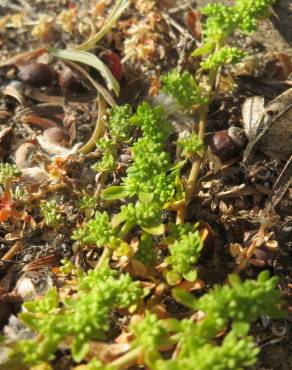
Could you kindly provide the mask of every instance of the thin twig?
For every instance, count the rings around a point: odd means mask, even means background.
[[[19,241],[15,243],[9,250],[1,259],[3,261],[7,261],[12,260],[15,255],[20,251],[22,247],[22,243]]]

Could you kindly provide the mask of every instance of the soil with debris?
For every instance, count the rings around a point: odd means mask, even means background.
[[[22,303],[43,294],[53,285],[60,286],[64,283],[59,275],[60,260],[67,258],[85,270],[96,265],[100,254],[90,246],[79,250],[71,237],[73,232],[87,217],[77,208],[84,193],[92,195],[102,184],[101,175],[91,168],[101,157],[94,147],[84,154],[80,154],[80,148],[90,141],[99,113],[95,90],[90,82],[70,64],[48,52],[49,47],[64,49],[82,42],[102,26],[112,1],[23,0],[15,1],[3,0],[0,5],[0,153],[2,162],[15,163],[22,174],[13,185],[12,196],[2,191],[0,204],[0,326],[5,335],[15,339],[31,337],[31,332],[23,327],[16,318]],[[258,363],[252,368],[258,370],[292,370],[292,213],[291,160],[291,129],[283,128],[285,124],[291,124],[284,95],[292,85],[292,47],[291,30],[292,6],[290,0],[280,0],[273,8],[271,20],[265,20],[256,34],[247,37],[239,36],[232,39],[232,43],[246,50],[249,56],[237,66],[223,71],[219,84],[220,95],[215,98],[208,113],[206,140],[208,143],[214,133],[234,126],[247,129],[253,119],[247,111],[252,104],[269,116],[269,104],[274,104],[278,120],[272,135],[265,134],[260,140],[251,132],[245,147],[222,161],[209,150],[210,157],[203,166],[198,184],[188,210],[187,221],[195,222],[199,221],[210,229],[210,243],[200,263],[200,277],[207,287],[217,283],[224,283],[227,275],[236,269],[236,258],[241,248],[247,247],[259,229],[261,217],[259,210],[269,206],[270,213],[265,216],[271,224],[264,240],[241,273],[242,277],[255,278],[261,270],[266,269],[281,279],[279,285],[287,302],[288,316],[282,320],[271,320],[264,318],[253,326],[253,334],[261,349]],[[207,0],[189,1],[162,0],[152,1],[134,0],[117,23],[100,42],[94,53],[105,61],[120,80],[121,91],[117,104],[129,103],[135,107],[143,100],[154,101],[159,89],[159,75],[175,67],[192,70],[196,68],[190,53],[197,45],[196,32],[191,21],[191,10],[211,2]],[[41,86],[27,81],[24,69],[31,62],[48,64],[52,71],[51,80]],[[52,199],[57,203],[63,222],[60,227],[50,228],[45,223],[39,207]],[[106,186],[117,183],[123,173],[129,152],[120,154],[120,171],[106,180]],[[72,359],[63,353],[54,364],[54,369],[73,369]],[[87,69],[88,73],[102,85],[104,80],[92,69]],[[122,73],[111,58],[111,51],[122,63]],[[74,68],[74,75],[68,83],[65,75]],[[9,209],[9,219],[4,214],[3,209]],[[247,156],[246,145],[252,148]],[[170,303],[169,311],[175,310]],[[120,329],[113,328],[113,333]],[[247,160],[243,163],[244,154]]]

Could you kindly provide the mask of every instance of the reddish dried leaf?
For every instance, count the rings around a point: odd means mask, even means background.
[[[115,342],[120,344],[125,343],[130,343],[132,340],[134,336],[133,334],[125,331],[122,331],[122,332],[119,336],[115,338]]]
[[[131,259],[130,264],[131,267],[134,273],[134,275],[144,278],[147,278],[149,274],[148,269],[143,263],[135,259]]]
[[[4,208],[0,210],[0,222],[5,222],[9,219],[11,215],[11,211],[7,208]]]
[[[22,118],[21,122],[25,124],[30,124],[44,129],[53,127],[57,126],[57,123],[50,119],[37,116],[29,115]]]
[[[202,27],[200,19],[201,17],[201,13],[197,10],[190,9],[187,14],[186,17],[186,25],[191,34],[198,40],[200,41],[202,37]]]
[[[191,291],[200,290],[204,288],[205,287],[205,283],[202,280],[198,279],[194,282],[184,281],[177,286],[177,288],[180,288],[187,291]]]
[[[103,53],[102,53],[101,57],[102,59],[109,68],[117,81],[120,82],[122,78],[122,69],[121,60],[119,56],[115,53],[111,51],[107,51]]]

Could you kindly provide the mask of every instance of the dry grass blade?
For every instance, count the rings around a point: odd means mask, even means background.
[[[85,69],[74,62],[67,62],[69,61],[65,62],[71,67],[77,70],[82,74],[83,74],[86,79],[96,88],[98,94],[101,94],[107,103],[111,106],[113,106],[117,104],[111,95],[103,86],[93,79],[90,75]]]
[[[266,204],[267,208],[275,208],[277,205],[281,200],[292,182],[292,155],[291,155],[280,175],[277,180],[272,191],[272,193],[269,198]]]
[[[104,100],[102,96],[99,94],[98,99],[98,104],[99,110],[98,117],[94,132],[93,133],[91,137],[86,144],[82,146],[79,150],[79,152],[85,154],[89,152],[95,145],[97,139],[100,138],[103,133],[104,129],[104,117],[106,110],[106,105]]]
[[[96,69],[104,78],[106,82],[109,89],[114,91],[118,97],[120,90],[119,84],[115,79],[110,70],[99,58],[92,54],[84,51],[72,50],[64,50],[51,48],[50,50],[51,54],[62,59],[73,61],[88,65]],[[100,93],[104,94],[104,89],[101,89],[101,85],[96,84]]]
[[[120,17],[129,4],[129,0],[118,0],[113,8],[106,21],[104,25],[100,30],[98,33],[91,37],[86,41],[82,44],[74,48],[76,50],[83,51],[87,51],[95,47],[96,43],[100,41],[113,26]]]

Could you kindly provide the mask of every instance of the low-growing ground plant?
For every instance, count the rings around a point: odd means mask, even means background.
[[[72,356],[76,370],[116,370],[137,366],[154,370],[240,370],[254,365],[260,350],[250,332],[252,324],[261,317],[279,318],[284,316],[283,305],[277,277],[272,277],[265,271],[259,274],[257,280],[241,280],[238,275],[231,274],[225,284],[206,289],[205,294],[194,295],[186,289],[184,283],[195,284],[200,276],[198,265],[204,245],[205,237],[198,224],[186,222],[187,208],[191,200],[205,154],[205,124],[209,106],[216,93],[216,81],[222,67],[239,62],[246,52],[228,44],[228,37],[236,31],[248,34],[256,30],[258,21],[267,15],[273,0],[236,0],[233,6],[226,6],[219,3],[208,5],[200,10],[205,17],[202,45],[192,53],[194,58],[200,58],[200,66],[194,75],[187,71],[172,70],[161,77],[162,92],[172,96],[178,110],[199,117],[198,132],[193,132],[186,138],[176,139],[167,113],[162,106],[153,106],[148,102],[143,102],[136,108],[126,105],[113,107],[109,114],[105,136],[96,142],[97,152],[101,159],[92,167],[101,176],[105,174],[113,178],[118,168],[123,167],[123,175],[118,178],[119,184],[105,184],[103,192],[91,196],[84,192],[79,204],[80,213],[90,210],[81,220],[73,233],[74,247],[80,251],[95,250],[99,257],[94,268],[85,272],[67,260],[59,273],[68,280],[64,287],[50,289],[43,297],[24,304],[19,317],[23,324],[34,333],[35,337],[15,343],[6,341],[3,345],[11,350],[10,361],[23,369],[50,366],[61,350]],[[119,334],[123,333],[127,340],[128,347],[125,353],[106,363],[101,361],[98,353],[92,353],[92,345],[97,342],[115,339],[113,325],[121,317]],[[41,206],[41,214],[46,226],[56,228],[62,221],[64,216],[59,214],[56,203],[50,202]],[[167,293],[182,315],[182,320],[168,313],[164,315],[157,308]],[[18,175],[12,168],[2,167],[1,174],[3,184]],[[127,165],[120,163],[119,153],[126,150],[131,155]],[[180,158],[175,158],[173,147],[180,148]],[[190,168],[188,179],[184,182],[182,174]],[[142,278],[148,278],[153,284],[146,284]]]

